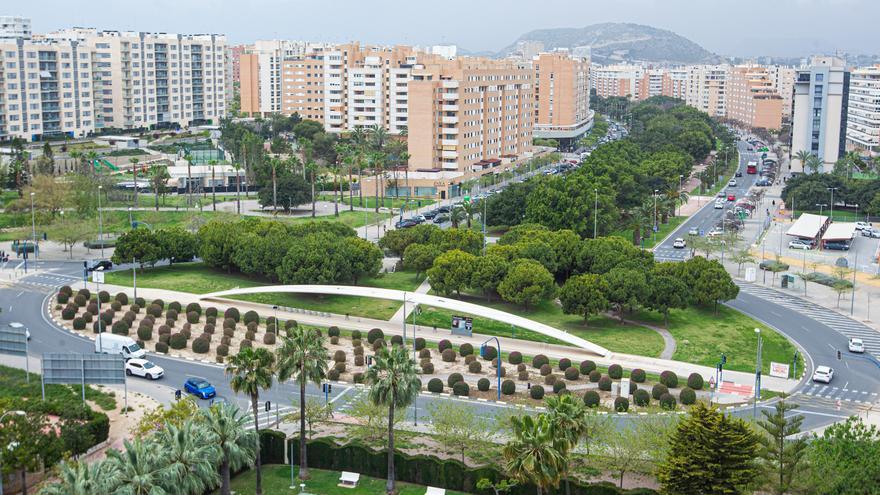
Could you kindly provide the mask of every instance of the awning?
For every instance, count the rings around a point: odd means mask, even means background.
[[[827,216],[804,213],[798,219],[787,231],[787,235],[793,236],[799,238],[814,239],[818,238],[827,224],[829,220]]]
[[[827,229],[825,233],[822,237],[822,241],[850,241],[855,237],[856,224],[851,222],[837,222],[831,224]]]

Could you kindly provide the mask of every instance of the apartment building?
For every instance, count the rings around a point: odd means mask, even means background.
[[[324,93],[325,89],[324,76],[324,46],[312,46],[303,55],[286,58],[281,64],[282,80],[281,112],[285,115],[299,114],[302,118],[324,122]]]
[[[8,40],[20,38],[28,39],[32,36],[31,25],[31,21],[29,18],[17,16],[0,16],[0,40]]]
[[[535,123],[533,131],[533,138],[557,139],[562,150],[569,150],[577,147],[577,143],[593,126],[593,115],[589,107],[590,65],[588,60],[572,57],[563,51],[536,55],[532,60],[532,68],[534,72],[534,89],[535,103],[534,107]]]
[[[639,94],[643,71],[642,67],[635,65],[621,65],[601,66],[593,65],[590,70],[591,89],[595,90],[597,95],[604,98],[611,97],[620,97],[637,98]]]
[[[773,90],[782,97],[783,104],[782,111],[784,122],[790,122],[792,114],[793,91],[796,72],[796,68],[777,65],[766,66]]]
[[[82,42],[66,40],[55,41],[45,40],[32,40],[19,37],[14,39],[0,40],[0,141],[14,138],[35,141],[44,137],[66,135],[73,137],[83,137],[96,129],[96,103],[100,100],[94,85],[95,72],[92,48]]]
[[[792,160],[791,170],[795,172],[803,172],[803,163],[794,156],[799,152],[804,150],[818,157],[822,164],[822,171],[830,171],[837,160],[845,151],[850,84],[850,73],[846,70],[843,60],[835,57],[814,57],[806,67],[797,71],[794,86],[794,95],[792,125]]]
[[[638,85],[638,91],[637,100],[644,100],[654,96],[659,96],[663,94],[664,82],[667,76],[666,70],[662,69],[647,69],[642,72],[642,77]]]
[[[737,66],[730,69],[727,76],[725,109],[727,117],[749,127],[769,129],[781,129],[782,117],[783,98],[775,91],[768,69],[763,66],[750,66]]]
[[[517,42],[511,56],[524,61],[528,61],[532,60],[541,53],[544,52],[544,43],[540,41],[527,40],[523,40]]]
[[[229,54],[229,70],[233,83],[239,83],[241,74],[240,67],[240,56],[247,53],[254,48],[250,45],[236,45],[228,48]]]
[[[244,53],[239,56],[239,77],[241,101],[241,112],[246,115],[253,116],[264,116],[282,112],[282,67],[284,59],[304,56],[307,48],[307,43],[302,41],[278,40],[259,40]]]
[[[725,105],[726,101],[726,84],[729,66],[725,65],[696,65],[686,67],[687,76],[685,100],[686,104],[704,112],[713,117],[722,117],[726,115]]]
[[[846,126],[846,138],[848,148],[859,151],[865,151],[873,153],[880,152],[880,64],[870,67],[860,68],[853,71],[850,78],[847,121]]]
[[[686,99],[687,91],[688,72],[683,69],[668,69],[664,71],[662,83],[661,95],[684,100]]]

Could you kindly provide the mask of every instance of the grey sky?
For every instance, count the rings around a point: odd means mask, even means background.
[[[415,0],[151,0],[135,5],[127,0],[7,0],[0,13],[31,16],[36,33],[74,25],[111,29],[131,29],[149,31],[226,33],[232,43],[250,42],[256,39],[284,38],[335,42],[357,40],[372,43],[428,44],[453,43],[470,50],[498,50],[533,28],[578,27],[600,22],[634,22],[671,30],[721,55],[801,56],[821,52],[844,51],[871,54],[880,52],[880,37],[876,28],[880,12],[879,0],[472,0],[446,0],[440,3]]]

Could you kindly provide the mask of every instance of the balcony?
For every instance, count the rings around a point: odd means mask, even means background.
[[[442,123],[445,124],[457,124],[459,121],[458,117],[443,116],[442,119]]]
[[[458,154],[457,151],[449,150],[442,150],[441,153],[441,157],[444,158],[458,158]]]
[[[442,99],[446,101],[455,101],[459,99],[459,97],[458,93],[443,93],[442,95]]]
[[[459,143],[457,139],[443,139],[441,140],[441,144],[446,150],[446,147],[454,147],[458,146],[458,142]]]
[[[449,105],[445,104],[441,106],[441,110],[445,112],[456,112],[460,109],[458,105]]]
[[[442,82],[442,88],[451,89],[455,89],[459,88],[459,83],[458,81],[450,80],[445,80],[443,81]]]
[[[449,128],[443,127],[439,129],[439,134],[444,134],[457,135],[460,131],[456,128]]]

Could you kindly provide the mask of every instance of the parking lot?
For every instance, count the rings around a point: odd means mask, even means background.
[[[785,234],[792,224],[788,222],[777,222],[772,224],[763,241],[763,249],[766,259],[772,259],[777,254],[784,257],[793,258],[801,261],[801,266],[792,267],[799,270],[803,270],[803,263],[809,271],[811,263],[819,263],[833,266],[839,258],[845,258],[849,267],[857,266],[859,271],[870,273],[878,273],[878,266],[874,257],[880,244],[880,239],[864,237],[857,230],[848,251],[814,248],[810,250],[789,248],[789,244],[794,238]]]

